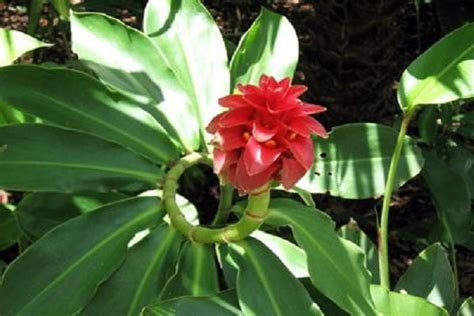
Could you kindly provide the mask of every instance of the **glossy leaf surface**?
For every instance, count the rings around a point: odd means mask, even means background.
[[[379,312],[386,316],[414,315],[433,316],[447,316],[448,314],[445,310],[421,298],[411,295],[394,292],[390,292],[383,287],[376,285],[372,285],[371,290],[372,296]]]
[[[284,17],[278,14],[272,12],[262,7],[261,13],[247,32],[243,35],[233,56],[230,63],[231,75],[231,88],[234,89],[237,83],[250,84],[257,84],[262,74],[274,76],[277,79],[288,77],[292,78],[298,61],[299,52],[298,39],[295,30],[289,21]]]
[[[105,279],[119,266],[125,255],[128,242],[134,235],[138,231],[146,228],[158,220],[160,216],[160,208],[157,198],[133,198],[105,206],[101,209],[81,216],[71,220],[58,227],[31,246],[9,266],[4,276],[0,292],[0,314],[5,315],[71,315],[82,309],[93,295],[99,283]]]
[[[455,281],[452,269],[450,265],[446,251],[440,244],[434,244],[420,253],[406,272],[402,275],[395,288],[395,291],[403,290],[412,295],[424,298],[438,306],[443,307],[447,310],[451,310],[455,297]]]
[[[290,225],[297,243],[307,254],[309,274],[314,285],[319,291],[332,300],[340,307],[354,315],[375,315],[375,309],[369,293],[370,275],[365,266],[365,257],[361,249],[352,243],[339,237],[335,230],[335,223],[324,213],[313,208],[307,207],[295,201],[286,199],[273,199],[270,205],[270,213],[268,219],[268,223],[276,225]]]
[[[460,307],[458,311],[457,316],[470,316],[474,315],[474,299],[471,297],[467,298]]]
[[[249,315],[276,315],[280,316],[289,315],[322,315],[319,309],[309,296],[304,287],[269,249],[259,241],[251,238],[248,238],[243,241],[229,245],[230,254],[235,261],[238,267],[237,282],[237,289],[239,301],[244,314]]]
[[[293,275],[297,278],[302,278],[309,277],[308,269],[307,264],[307,257],[305,252],[300,248],[296,245],[284,239],[274,235],[270,234],[264,232],[259,230],[254,232],[251,236],[263,243],[265,246],[273,252]]]
[[[199,148],[199,127],[189,98],[175,74],[168,65],[166,58],[151,41],[146,35],[135,29],[128,27],[120,21],[102,14],[94,13],[74,13],[71,17],[72,47],[74,51],[87,66],[94,70],[101,80],[133,95],[139,105],[153,116],[182,149],[188,151]]]
[[[34,240],[38,239],[55,227],[72,218],[93,210],[105,204],[122,199],[126,198],[125,195],[117,193],[103,193],[75,195],[61,193],[39,192],[27,194],[18,205],[15,210],[15,214],[21,229],[29,239]]]
[[[24,54],[30,51],[43,47],[48,47],[52,45],[40,41],[28,35],[18,31],[8,29],[0,28],[0,67],[12,64],[16,59],[20,57]],[[2,84],[4,83],[2,79]]]
[[[187,242],[181,251],[178,264],[175,273],[166,285],[160,298],[164,299],[182,296],[206,296],[219,292],[219,284],[216,265],[214,258],[214,245],[191,243]]]
[[[378,254],[376,246],[368,236],[361,229],[354,220],[349,222],[349,223],[343,226],[338,230],[338,234],[343,238],[352,242],[361,248],[365,255],[366,259],[366,264],[368,269],[372,275],[372,284],[379,284],[379,273]]]
[[[227,55],[223,39],[219,30],[211,15],[199,0],[151,0],[146,6],[144,18],[144,31],[155,44],[165,57],[169,66],[171,67],[192,100],[194,111],[197,115],[196,119],[200,122],[200,127],[203,138],[208,135],[204,129],[215,115],[222,111],[217,103],[218,99],[229,93],[229,75]]]
[[[137,190],[153,187],[162,173],[159,168],[144,158],[124,148],[91,135],[76,131],[40,124],[24,124],[20,125],[11,125],[0,127],[0,187],[11,190],[32,191],[53,191],[69,193],[71,192],[90,191],[106,192],[114,189],[123,190]]]
[[[300,188],[313,193],[324,193],[350,199],[359,199],[370,198],[383,195],[391,159],[397,138],[397,131],[387,126],[370,123],[354,123],[336,127],[330,134],[329,139],[315,139],[315,161],[312,167],[296,185]],[[395,180],[395,187],[399,187],[419,173],[423,165],[423,158],[419,148],[411,138],[406,136]]]
[[[235,290],[228,290],[215,295],[195,297],[197,296],[186,296],[151,304],[144,309],[142,313],[145,316],[177,316],[200,315],[209,315],[230,316],[243,315],[238,308],[238,302],[236,298]]]
[[[417,105],[445,103],[460,99],[469,98],[474,97],[474,48],[473,40],[474,36],[474,23],[468,23],[444,37],[413,61],[403,73],[399,83],[398,96],[398,100],[401,107],[405,111]]]
[[[182,240],[181,234],[171,228],[165,222],[155,229],[146,237],[127,251],[127,256],[123,263],[120,267],[108,280],[101,284],[95,296],[82,313],[85,315],[139,315],[141,310],[149,303],[153,301],[159,294],[165,285],[169,276],[174,269],[178,257],[179,247]]]
[[[22,233],[15,217],[12,211],[0,204],[0,250],[7,248],[17,242],[17,241],[22,235]]]
[[[444,161],[435,154],[427,151],[423,153],[426,159],[426,163],[422,173],[432,194],[432,198],[434,202],[438,216],[443,226],[448,232],[449,238],[456,243],[460,243],[468,238],[472,220],[471,204],[468,185],[464,180],[462,176],[452,171]]]
[[[64,69],[47,69],[42,67],[26,65],[20,65],[0,69],[0,102],[39,117],[55,124],[92,133],[98,136],[115,142],[131,149],[160,163],[172,161],[178,157],[178,152],[168,135],[149,113],[142,109],[129,97],[117,92],[113,92],[100,82],[88,75],[75,71]]]

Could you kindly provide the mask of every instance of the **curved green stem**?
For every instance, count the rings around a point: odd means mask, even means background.
[[[217,212],[215,217],[212,223],[212,225],[217,225],[221,224],[226,221],[229,211],[230,207],[231,209],[234,190],[234,188],[229,184],[225,184],[220,186],[220,198]]]
[[[388,240],[388,228],[390,204],[394,187],[400,156],[403,148],[404,140],[411,118],[416,110],[416,106],[411,109],[407,112],[403,119],[398,136],[396,145],[392,157],[389,169],[384,195],[379,232],[379,243],[378,247],[379,257],[379,273],[381,285],[390,290],[389,267]]]
[[[270,200],[270,191],[268,187],[262,188],[262,191],[248,196],[248,204],[243,215],[238,222],[222,228],[208,228],[200,226],[195,226],[189,223],[181,212],[176,202],[176,193],[178,186],[177,182],[179,178],[187,168],[195,164],[200,163],[211,164],[212,160],[208,154],[203,154],[193,153],[180,159],[170,170],[166,176],[163,191],[163,203],[171,221],[171,225],[193,242],[204,243],[226,243],[239,241],[245,238],[262,225],[268,213],[268,207]]]

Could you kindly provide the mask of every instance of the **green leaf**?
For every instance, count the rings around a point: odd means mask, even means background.
[[[372,284],[379,284],[379,273],[378,252],[376,246],[372,241],[360,228],[356,222],[351,220],[349,223],[343,226],[338,230],[338,234],[343,238],[352,242],[362,249],[365,255],[366,259],[366,264],[368,269],[372,275]]]
[[[419,297],[394,292],[390,292],[382,286],[372,285],[371,290],[372,296],[379,312],[386,316],[414,315],[433,316],[447,316],[448,314],[445,310]]]
[[[175,273],[166,285],[160,297],[162,299],[166,299],[181,296],[204,296],[214,294],[219,292],[219,284],[218,280],[217,269],[214,258],[214,250],[213,245],[191,243],[187,242],[184,246],[180,254],[178,265]]]
[[[231,88],[235,89],[236,84],[240,83],[247,84],[257,84],[262,74],[271,75],[278,79],[286,77],[292,78],[294,74],[298,60],[299,53],[298,40],[295,30],[289,21],[284,17],[278,14],[272,12],[262,7],[261,12],[250,28],[242,37],[234,54],[230,63],[231,75]]]
[[[0,250],[7,248],[15,244],[22,235],[22,233],[19,227],[16,219],[12,211],[0,204]]]
[[[474,97],[474,64],[474,45],[472,39],[474,36],[474,23],[469,23],[447,35],[437,42],[425,52],[412,62],[403,73],[399,83],[398,96],[398,101],[402,109],[406,111],[417,105],[434,104],[445,103],[461,99]]]
[[[384,192],[389,166],[398,135],[397,131],[387,126],[371,123],[355,123],[335,127],[331,133],[329,139],[316,139],[315,144],[315,161],[312,167],[302,180],[298,182],[297,187],[313,193],[327,193],[333,196],[338,196],[349,199],[361,199],[370,198],[382,195]],[[399,187],[419,173],[423,165],[423,159],[420,149],[410,137],[406,136],[395,180],[395,187]]]
[[[333,301],[339,306],[353,315],[376,315],[374,306],[369,293],[370,275],[365,266],[365,257],[361,249],[352,243],[339,237],[335,231],[335,225],[328,215],[313,208],[307,207],[295,201],[286,199],[273,199],[270,205],[270,212],[267,220],[269,224],[280,225],[290,225],[297,243],[307,254],[309,274],[314,285],[318,290]]]
[[[105,192],[112,190],[127,190],[134,191],[154,187],[163,173],[160,169],[144,158],[122,147],[85,133],[41,124],[20,124],[0,127],[0,187],[11,190],[28,191],[52,191],[69,193],[90,191]]]
[[[261,242],[277,256],[280,260],[293,275],[297,278],[302,278],[309,277],[309,274],[307,264],[307,257],[305,252],[300,248],[296,245],[284,239],[274,235],[269,234],[259,230],[254,232],[251,237],[253,237]]]
[[[158,200],[154,198],[133,198],[108,205],[94,212],[88,213],[67,222],[53,230],[31,246],[9,266],[4,276],[0,292],[0,314],[5,315],[70,315],[79,312],[92,297],[99,283],[106,279],[120,264],[125,255],[128,243],[135,233],[148,227],[157,221],[162,215]]]
[[[81,314],[86,315],[139,315],[142,308],[155,299],[159,294],[165,285],[176,264],[178,258],[179,248],[183,236],[165,223],[163,223],[155,229],[146,237],[128,251],[126,259],[117,271],[106,281],[99,288],[97,293]]]
[[[214,295],[197,297],[195,296],[186,296],[164,301],[160,301],[150,305],[145,308],[142,313],[143,316],[178,316],[201,315],[231,316],[242,315],[238,307],[235,290],[227,290]]]
[[[160,163],[169,162],[178,158],[178,152],[168,135],[149,113],[140,108],[133,99],[118,92],[113,92],[97,80],[80,72],[64,69],[49,69],[36,66],[20,65],[0,69],[0,102],[44,119],[55,124],[88,132],[112,141],[129,148]]]
[[[214,116],[218,114],[221,110],[217,103],[218,99],[229,93],[229,75],[227,54],[224,42],[221,34],[211,15],[199,0],[150,0],[146,7],[144,17],[144,31],[151,39],[166,58],[168,63],[191,98],[203,139],[210,134],[205,133],[205,128]]]
[[[237,264],[239,271],[237,277],[237,289],[239,301],[244,314],[249,315],[276,315],[280,316],[287,315],[322,315],[320,310],[310,297],[303,286],[291,273],[275,255],[262,243],[252,238],[248,238],[243,241],[229,245],[230,254]]]
[[[117,193],[92,193],[80,195],[74,195],[61,193],[39,192],[29,194],[19,203],[15,210],[15,214],[21,229],[29,239],[34,240],[38,239],[55,227],[72,218],[93,210],[105,204],[125,198],[125,195]]]
[[[16,59],[20,57],[24,54],[39,48],[52,46],[52,45],[40,41],[28,35],[18,31],[8,29],[0,28],[0,67],[12,64]],[[5,83],[2,79],[2,85]]]
[[[406,272],[402,275],[395,288],[395,292],[403,290],[412,295],[424,298],[438,306],[443,307],[447,310],[451,310],[455,297],[455,279],[445,249],[439,244],[434,244],[420,253]]]
[[[422,174],[428,185],[435,205],[438,217],[446,230],[452,242],[460,243],[468,238],[472,220],[471,204],[468,186],[463,177],[455,172],[441,159],[436,154],[426,151],[424,154],[426,161]]]
[[[199,126],[195,118],[196,114],[193,109],[189,98],[174,72],[169,68],[166,58],[145,34],[127,26],[118,20],[99,13],[73,13],[71,19],[72,49],[86,65],[96,72],[100,79],[117,88],[132,94],[137,104],[152,115],[156,120],[168,133],[172,137],[173,141],[185,151],[191,151],[198,148],[200,144],[199,133]]]
[[[418,125],[420,136],[423,141],[428,144],[433,144],[437,133],[437,111],[435,106],[425,107],[421,113],[418,121]]]
[[[470,316],[474,315],[474,301],[472,297],[469,297],[469,298],[465,300],[461,306],[458,311],[457,316]]]

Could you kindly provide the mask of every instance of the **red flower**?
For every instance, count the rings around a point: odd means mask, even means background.
[[[209,133],[215,134],[214,143],[215,147],[213,155],[215,172],[235,186],[242,193],[248,193],[266,184],[272,179],[280,181],[287,190],[293,187],[304,175],[312,165],[314,157],[313,143],[310,136],[314,133],[324,138],[328,137],[326,130],[321,124],[309,115],[326,111],[324,107],[302,102],[298,97],[308,89],[304,85],[290,85],[290,79],[286,78],[278,82],[273,77],[262,75],[258,86],[238,84],[237,88],[243,93],[229,95],[219,100],[220,105],[229,109],[215,117],[206,128]]]

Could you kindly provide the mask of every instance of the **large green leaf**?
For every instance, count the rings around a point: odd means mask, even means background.
[[[64,69],[48,69],[36,66],[26,65],[19,65],[0,69],[0,102],[39,117],[55,124],[92,133],[103,138],[116,142],[158,162],[168,162],[178,158],[177,150],[167,134],[151,115],[138,106],[132,99],[118,92],[113,92],[97,80],[80,72]]]
[[[309,274],[307,264],[307,257],[305,252],[295,244],[277,236],[258,230],[253,233],[252,236],[263,243],[266,247],[272,251],[296,278],[304,278],[309,277]]]
[[[10,265],[5,274],[0,289],[0,315],[69,315],[74,314],[81,310],[92,297],[98,285],[112,273],[120,264],[125,255],[128,243],[135,233],[155,223],[162,215],[158,198],[134,198],[108,205],[101,209],[73,219],[54,229],[30,247]]]
[[[447,310],[451,310],[455,297],[455,280],[445,249],[439,244],[434,244],[420,253],[406,272],[402,275],[395,288],[396,291],[404,290],[409,294],[421,297],[426,299],[437,306],[443,307]]]
[[[184,246],[181,252],[176,272],[166,285],[160,297],[162,299],[166,299],[181,296],[191,295],[192,296],[204,296],[214,294],[219,292],[219,285],[216,265],[214,258],[214,249],[213,245],[191,243],[187,242]]]
[[[382,286],[372,285],[371,290],[372,296],[378,311],[385,316],[415,315],[432,316],[447,316],[448,314],[445,310],[421,298],[415,296],[393,292],[390,292]]]
[[[273,199],[270,205],[270,212],[267,219],[268,223],[276,225],[290,225],[297,242],[307,255],[309,273],[314,286],[322,293],[333,301],[339,306],[353,315],[376,315],[374,306],[369,293],[370,275],[365,266],[365,257],[361,249],[354,244],[339,237],[336,232],[334,222],[324,213],[313,208],[307,207],[295,201],[286,199]]]
[[[341,227],[338,231],[338,233],[341,237],[354,243],[362,249],[365,255],[366,259],[366,264],[368,269],[372,275],[372,284],[379,284],[379,272],[378,253],[376,245],[370,239],[367,235],[363,232],[355,221],[352,221],[347,224]]]
[[[237,282],[237,289],[240,305],[245,315],[276,315],[280,316],[291,315],[323,315],[318,307],[312,300],[304,287],[291,273],[275,255],[262,243],[252,238],[248,238],[241,242],[229,245],[230,254],[235,261],[238,267]]]
[[[462,176],[468,185],[469,193],[471,199],[474,199],[474,152],[462,146],[452,147],[448,148],[448,157],[447,161],[450,168],[457,173]]]
[[[48,47],[52,45],[40,41],[28,35],[18,31],[8,29],[0,28],[0,67],[12,64],[14,61],[22,55],[30,51],[43,47]],[[5,82],[2,79],[2,86]]]
[[[159,301],[148,306],[143,310],[142,315],[147,316],[178,316],[201,315],[230,316],[243,315],[238,308],[235,290],[228,290],[215,295],[195,297],[197,296],[186,296],[164,301]]]
[[[204,129],[210,121],[221,110],[217,103],[218,99],[229,93],[229,75],[227,55],[223,39],[219,30],[211,15],[199,0],[150,0],[146,6],[144,18],[144,31],[156,45],[166,58],[169,65],[173,70],[192,100],[203,137],[207,135]]]
[[[460,243],[468,238],[472,221],[471,204],[469,190],[468,186],[463,177],[449,168],[447,164],[440,158],[436,154],[426,151],[424,155],[426,159],[426,163],[422,173],[430,189],[439,219],[448,233],[449,237],[453,242]]]
[[[104,192],[112,190],[138,190],[155,186],[162,173],[160,169],[144,158],[124,148],[91,135],[76,131],[40,124],[20,124],[0,127],[0,187],[11,190],[32,191],[51,191],[64,192],[93,191]]]
[[[297,187],[313,193],[325,193],[350,199],[363,199],[383,195],[391,159],[398,135],[397,131],[387,126],[371,123],[355,123],[335,127],[331,133],[329,139],[315,139],[315,161],[312,167],[302,180],[298,182]],[[395,179],[395,187],[400,186],[419,173],[423,165],[423,159],[420,149],[410,137],[406,136]]]
[[[298,39],[295,30],[289,21],[284,17],[278,14],[272,12],[262,7],[262,11],[258,17],[247,32],[243,35],[233,56],[230,64],[231,74],[231,87],[234,89],[237,83],[248,84],[246,83],[257,84],[262,74],[271,75],[278,79],[285,77],[293,77],[299,54]]]
[[[86,315],[139,315],[142,308],[155,299],[159,294],[165,285],[176,264],[178,258],[179,248],[182,238],[181,234],[167,225],[169,224],[163,223],[155,229],[146,237],[130,249],[124,262],[116,272],[105,282],[100,286],[95,296],[82,313]]]
[[[147,36],[135,29],[129,27],[118,20],[99,13],[74,13],[71,17],[72,44],[73,50],[87,66],[94,70],[102,80],[116,87],[134,95],[136,102],[153,116],[171,136],[176,143],[186,151],[191,151],[199,147],[199,126],[190,100],[174,72],[169,68],[166,58],[158,49]]]
[[[402,75],[399,85],[398,94],[398,101],[404,111],[409,109],[416,105],[445,103],[460,99],[474,97],[474,48],[473,37],[474,39],[474,23],[469,23],[447,35],[412,62]]]
[[[15,215],[18,221],[19,226],[29,239],[36,240],[55,227],[72,218],[88,212],[97,208],[105,204],[125,198],[125,195],[117,193],[92,193],[79,195],[75,195],[60,193],[39,192],[29,194],[19,203],[15,210]]]
[[[22,233],[15,217],[13,214],[13,212],[1,204],[0,205],[0,251],[12,245],[17,242],[22,235]]]

